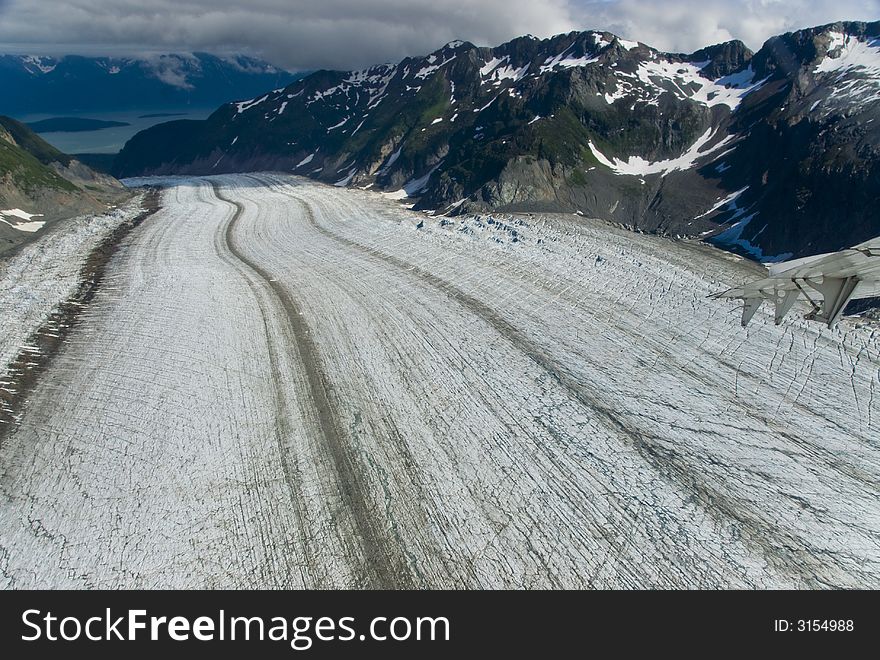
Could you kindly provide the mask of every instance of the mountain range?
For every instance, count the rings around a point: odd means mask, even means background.
[[[198,53],[157,54],[134,58],[88,57],[73,55],[55,57],[28,55],[0,55],[0,90],[14,90],[14,93],[0,94],[0,113],[14,116],[28,114],[65,114],[83,112],[107,112],[131,110],[161,110],[188,107],[213,107],[225,102],[246,97],[290,83],[303,75],[282,70],[261,60],[242,56],[221,57]]]
[[[880,233],[880,23],[843,22],[771,37],[756,54],[736,40],[686,54],[666,53],[603,31],[574,32],[542,40],[527,35],[492,49],[455,41],[426,56],[354,72],[318,71],[284,88],[220,107],[205,121],[174,121],[150,128],[132,138],[114,162],[118,176],[173,173],[201,174],[268,169],[290,171],[340,186],[372,187],[398,198],[410,197],[416,208],[449,214],[485,211],[567,211],[597,217],[638,230],[701,237],[754,258],[770,261],[846,247]]]

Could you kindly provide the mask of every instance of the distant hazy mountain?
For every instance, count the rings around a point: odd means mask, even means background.
[[[240,56],[223,58],[203,53],[158,55],[141,58],[119,58],[68,56],[59,58],[34,56],[0,55],[0,113],[15,115],[42,113],[61,114],[95,111],[121,111],[135,109],[175,109],[187,106],[208,107],[258,94],[267,90],[285,86],[301,76],[277,68],[263,61]]]
[[[107,128],[127,126],[131,125],[125,122],[98,120],[86,118],[74,117],[55,117],[38,121],[28,123],[27,126],[36,133],[69,132],[87,132]]]
[[[415,197],[416,207],[450,213],[485,209],[575,211],[642,230],[706,237],[760,259],[781,258],[846,247],[880,233],[880,22],[832,24],[772,38],[755,54],[737,40],[688,54],[667,53],[602,32],[577,32],[542,40],[526,36],[492,49],[455,41],[427,56],[357,72],[318,71],[280,91],[221,107],[208,120],[168,122],[135,135],[116,160],[117,174],[202,173],[271,169],[292,171],[338,185],[368,186]]]

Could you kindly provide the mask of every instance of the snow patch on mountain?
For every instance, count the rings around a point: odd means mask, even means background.
[[[626,80],[620,81],[620,86],[610,102],[624,97],[635,96],[636,100],[651,105],[658,105],[660,96],[666,93],[671,93],[681,100],[688,99],[710,107],[723,104],[735,111],[745,96],[759,88],[767,80],[755,81],[755,73],[750,66],[741,71],[713,80],[703,76],[701,72],[708,62],[691,63],[685,62],[673,62],[661,59],[641,61],[635,74],[619,71],[616,76],[638,81],[641,85]]]
[[[336,129],[341,127],[347,123],[350,118],[350,115],[346,115],[342,120],[326,129],[328,133]]]
[[[880,38],[875,38],[867,42],[863,41],[852,35],[845,35],[841,33],[831,33],[832,41],[829,51],[819,64],[815,67],[815,71],[821,73],[859,69],[871,76],[880,76]]]
[[[381,72],[374,74],[370,81],[372,85],[368,91],[370,95],[367,105],[368,110],[374,109],[384,98],[387,87],[397,71],[397,65],[387,65],[381,68]]]
[[[484,64],[484,66],[480,68],[480,73],[481,77],[485,78],[497,67],[502,63],[509,59],[508,55],[503,58],[498,58],[494,57],[489,61]]]
[[[355,105],[363,92],[367,95],[367,109],[370,110],[376,107],[384,97],[388,85],[397,72],[397,66],[385,64],[376,66],[363,70],[351,72],[337,84],[322,91],[315,92],[306,102],[307,106],[319,101],[327,103],[331,98],[339,106],[349,107],[350,92],[355,91]],[[335,99],[338,95],[341,99]]]
[[[528,63],[521,67],[517,68],[509,64],[509,57],[507,56],[500,59],[495,58],[480,69],[481,77],[485,83],[490,83],[497,87],[501,85],[505,80],[510,80],[515,83],[522,79],[527,73],[530,67]]]
[[[421,68],[413,77],[423,80],[427,78],[441,68],[455,59],[455,55],[445,59],[439,63],[434,64],[438,60],[437,56],[432,54],[426,59],[427,65]]]
[[[402,149],[402,145],[389,156],[382,166],[376,173],[377,175],[381,175],[388,171],[400,157]]]
[[[625,161],[617,158],[609,159],[589,140],[588,145],[593,154],[599,162],[620,175],[643,176],[658,174],[665,176],[673,171],[691,169],[697,161],[715,152],[732,140],[734,136],[728,136],[709,148],[704,148],[716,137],[716,131],[710,127],[689,149],[680,156],[676,158],[652,162],[645,159],[640,156],[630,156]]]
[[[401,189],[391,192],[385,192],[381,193],[384,198],[395,200],[402,200],[417,194],[425,189],[430,178],[434,173],[441,166],[443,161],[441,160],[426,173],[420,177],[412,179],[403,185]],[[384,170],[388,168],[396,160],[400,150],[398,150],[392,157],[383,169]]]
[[[45,225],[45,221],[19,222],[10,222],[1,217],[0,216],[0,221],[19,231],[30,233],[34,233],[40,230]]]
[[[695,220],[708,216],[716,211],[734,203],[748,188],[750,186],[747,186],[737,191],[732,193],[726,197],[720,200],[716,203],[708,210],[694,217]]]
[[[424,190],[425,189],[430,178],[439,168],[442,164],[442,160],[429,170],[426,174],[419,178],[415,178],[404,184],[403,188],[406,192],[408,196],[412,196]]]
[[[14,209],[0,210],[0,221],[16,230],[31,233],[36,232],[44,226],[45,222],[31,220],[35,217],[42,217],[43,214],[29,213],[15,207]],[[15,218],[13,221],[6,218]]]
[[[341,179],[332,184],[337,187],[347,187],[354,177],[356,173],[357,169],[356,165],[352,166],[345,176]]]
[[[43,74],[51,73],[57,67],[57,61],[53,58],[33,55],[23,56],[22,61],[31,73],[37,73],[32,69],[35,69]]]
[[[317,154],[317,149],[315,152],[307,156],[296,165],[294,169],[297,169],[313,161],[315,155]]]
[[[409,196],[405,189],[402,188],[398,190],[391,192],[384,192],[380,193],[383,198],[394,200],[401,200],[405,199]]]
[[[262,103],[268,99],[269,95],[268,94],[263,96],[256,99],[251,99],[246,101],[234,103],[237,109],[236,115],[242,114],[244,112]]]
[[[612,43],[606,39],[602,33],[598,32],[592,32],[591,36],[595,44],[599,49],[603,49]]]
[[[30,221],[32,217],[42,216],[42,214],[32,214],[17,208],[13,209],[5,210],[0,211],[0,215],[8,215],[16,217],[26,221]]]
[[[585,55],[577,57],[569,54],[575,44],[572,44],[569,48],[554,57],[548,57],[540,68],[540,72],[544,73],[552,71],[558,68],[563,69],[588,66],[598,61],[598,57]]]
[[[831,39],[827,55],[815,66],[814,73],[834,75],[832,98],[836,101],[867,103],[880,101],[880,38],[875,38],[862,42],[858,37],[838,32],[833,32],[828,34]]]

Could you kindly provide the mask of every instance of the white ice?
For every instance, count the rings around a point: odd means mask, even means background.
[[[622,175],[641,176],[656,174],[664,176],[673,171],[690,169],[701,159],[714,153],[732,140],[731,136],[726,137],[711,147],[705,148],[707,144],[713,140],[715,136],[713,129],[709,127],[700,138],[680,156],[676,158],[651,162],[639,156],[629,156],[625,161],[617,158],[609,159],[589,140],[588,145],[596,159],[603,165]]]
[[[162,210],[137,229],[109,265],[104,285],[31,397],[17,429],[0,446],[0,580],[5,587],[272,587],[873,588],[880,586],[880,398],[880,340],[876,330],[846,319],[834,330],[792,318],[775,327],[771,310],[762,309],[747,330],[740,327],[734,305],[705,297],[725,286],[755,278],[761,267],[701,245],[633,233],[582,217],[489,215],[443,218],[407,212],[378,195],[277,174],[169,179]]]

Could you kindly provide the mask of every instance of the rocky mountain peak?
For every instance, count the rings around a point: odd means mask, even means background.
[[[709,62],[700,70],[704,75],[714,79],[724,77],[741,70],[749,63],[754,54],[741,40],[733,40],[701,49],[690,55],[689,60],[697,62]]]

